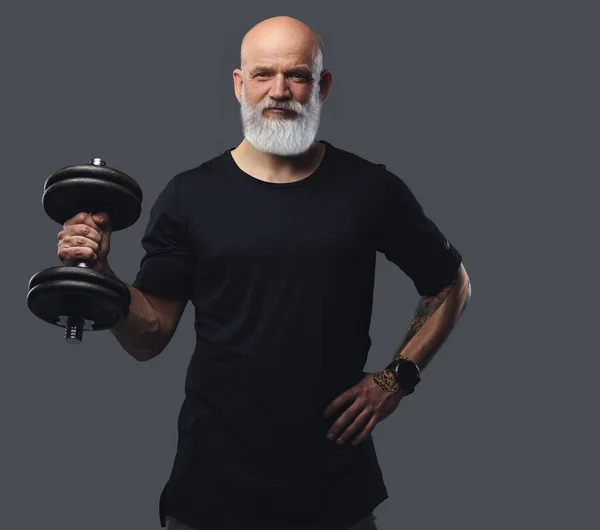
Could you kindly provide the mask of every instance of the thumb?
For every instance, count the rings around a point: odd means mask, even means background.
[[[98,212],[93,215],[92,218],[93,221],[104,230],[109,229],[110,229],[110,220],[109,216],[107,212]]]
[[[110,241],[111,231],[110,220],[109,215],[105,212],[101,212],[93,215],[93,219],[100,229],[101,234],[101,238],[99,252],[98,258],[102,259],[106,259],[107,255],[110,250]]]

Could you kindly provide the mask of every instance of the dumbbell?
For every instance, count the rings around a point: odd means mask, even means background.
[[[34,315],[51,324],[65,328],[65,342],[72,344],[81,344],[83,331],[105,330],[112,327],[128,315],[131,296],[127,285],[118,278],[92,269],[85,259],[72,265],[47,268],[33,275],[28,283],[27,305]],[[80,212],[94,213],[105,212],[109,213],[112,232],[129,227],[136,222],[140,215],[143,196],[141,188],[134,179],[122,172],[107,166],[101,158],[93,158],[89,164],[63,167],[46,179],[42,200],[44,210],[51,219],[62,225]]]

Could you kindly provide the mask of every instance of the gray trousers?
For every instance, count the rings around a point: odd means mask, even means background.
[[[366,517],[362,519],[348,528],[347,530],[377,530],[377,527],[374,522],[376,517],[373,512]],[[176,519],[170,516],[166,516],[166,530],[211,530],[209,529],[199,529],[193,528],[182,523]]]

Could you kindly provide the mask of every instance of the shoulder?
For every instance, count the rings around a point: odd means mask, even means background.
[[[342,173],[346,183],[353,181],[364,190],[369,189],[377,196],[378,200],[383,200],[388,193],[390,188],[406,187],[405,182],[393,172],[389,170],[386,164],[382,161],[374,158],[332,145],[326,141],[327,146],[331,151],[331,162],[336,172]]]
[[[363,172],[367,170],[371,171],[376,174],[380,174],[387,170],[385,163],[367,157],[332,144],[329,142],[324,141],[331,153],[333,159],[335,159],[336,164],[340,164],[345,167]]]
[[[186,214],[190,209],[190,203],[197,201],[199,197],[209,195],[208,191],[211,186],[210,182],[215,182],[213,176],[220,174],[219,163],[224,155],[220,154],[196,166],[173,172],[163,183],[160,187],[152,209],[157,212],[170,212],[170,214],[181,216]]]
[[[382,207],[388,204],[397,209],[400,204],[407,211],[421,208],[417,198],[406,180],[388,168],[386,163],[328,144],[332,149],[333,157],[335,166],[342,169],[344,176],[354,175],[357,182],[364,190],[371,189]]]
[[[188,193],[192,193],[200,187],[208,185],[217,177],[227,170],[225,160],[227,151],[211,158],[195,166],[181,170],[172,175],[165,185],[170,188],[175,192],[182,197],[189,196]]]

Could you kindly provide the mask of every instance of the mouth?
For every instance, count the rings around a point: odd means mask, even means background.
[[[282,114],[286,113],[295,114],[295,112],[290,110],[272,107],[271,108],[267,108],[266,110],[277,114]]]

